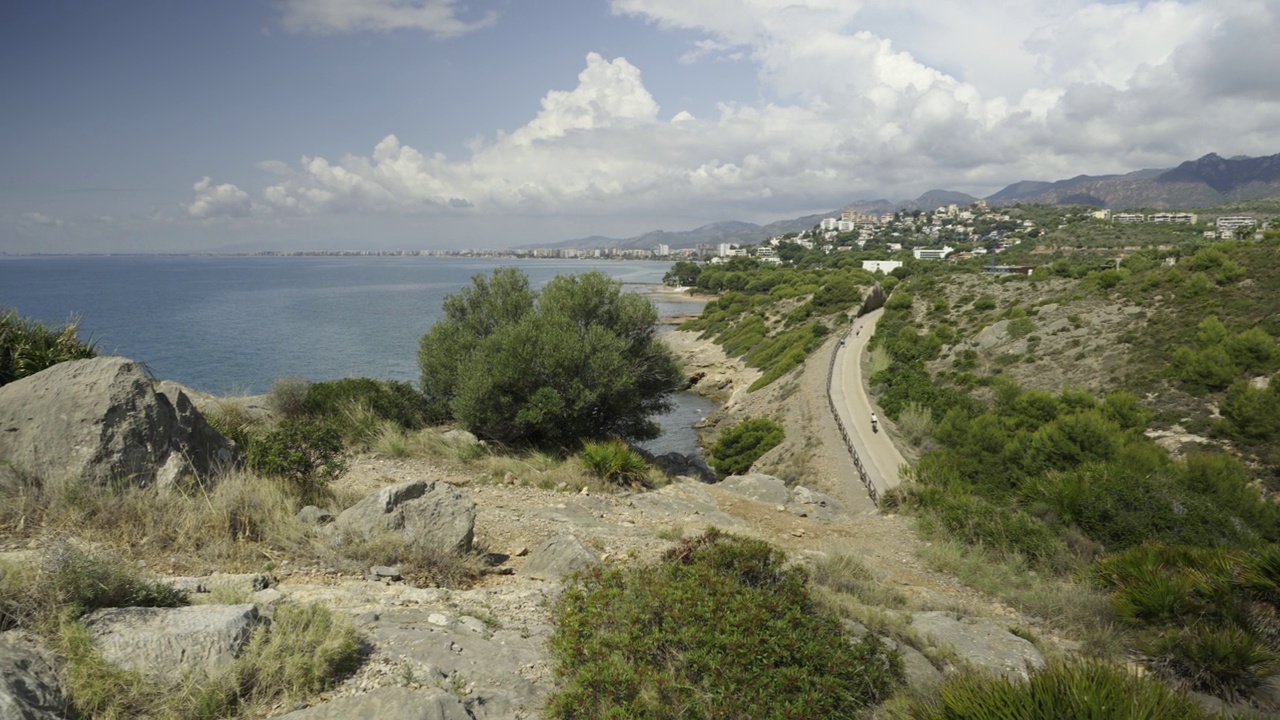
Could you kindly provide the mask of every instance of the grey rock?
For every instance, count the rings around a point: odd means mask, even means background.
[[[297,513],[296,518],[301,524],[316,525],[322,525],[333,521],[334,516],[330,511],[313,505],[307,505]]]
[[[454,429],[445,432],[441,435],[441,439],[450,444],[456,445],[473,446],[482,445],[481,441],[472,433],[468,431],[460,429]]]
[[[383,488],[367,496],[340,514],[334,522],[335,530],[341,534],[356,534],[368,537],[391,531],[401,531],[417,541],[428,543],[447,550],[468,551],[474,538],[475,503],[454,487],[442,482],[432,481],[413,481]]]
[[[940,683],[945,679],[943,674],[932,663],[927,657],[911,646],[892,639],[886,639],[887,643],[898,650],[902,659],[907,684],[913,687],[922,687]]]
[[[259,619],[258,611],[253,604],[238,605],[203,605],[173,608],[112,608],[95,611],[84,618],[84,623],[90,630],[105,659],[125,668],[139,671],[146,675],[167,680],[178,679],[184,671],[211,672],[226,667],[241,653]]]
[[[209,590],[201,578],[185,576],[167,577],[164,582],[179,592],[190,594],[207,593]]]
[[[790,491],[781,479],[761,473],[748,473],[750,474],[729,476],[718,485],[721,488],[757,501],[774,505],[786,505],[791,499]]]
[[[938,643],[952,646],[960,658],[979,668],[1001,674],[1012,679],[1028,680],[1030,671],[1045,667],[1045,658],[1032,643],[1011,633],[1008,629],[989,619],[969,617],[958,618],[945,611],[912,613],[912,626],[921,635]]]
[[[375,645],[392,648],[413,669],[413,677],[430,683],[443,676],[446,687],[455,684],[465,686],[467,707],[475,717],[497,720],[536,717],[552,681],[547,641],[552,630],[549,626],[534,625],[520,628],[491,628],[492,632],[478,633],[464,617],[455,622],[424,609],[397,609],[384,612],[381,620],[371,631]]]
[[[259,591],[264,590],[270,587],[274,584],[274,580],[269,574],[263,573],[257,573],[250,576],[249,582],[250,586],[253,591]]]
[[[829,521],[836,518],[840,510],[838,503],[828,496],[803,486],[797,486],[792,491],[792,500],[787,505],[787,509],[791,512]]]
[[[58,680],[58,669],[54,662],[53,655],[23,633],[13,631],[0,633],[0,718],[16,720],[65,720],[66,701]]]
[[[281,716],[281,720],[348,720],[355,717],[364,720],[474,720],[459,698],[440,688],[417,690],[400,687],[383,687],[364,694],[339,698],[327,703]]]
[[[251,598],[255,605],[262,606],[268,606],[276,604],[284,599],[284,594],[278,590],[271,588],[254,592]]]
[[[137,363],[121,357],[104,357],[60,363],[36,374],[0,387],[0,455],[22,470],[55,483],[85,483],[102,486],[122,480],[143,487],[154,485],[165,487],[192,480],[207,481],[221,471],[240,463],[243,456],[233,442],[217,434],[182,391],[156,392],[154,384]]]
[[[687,455],[677,452],[669,452],[664,454],[646,458],[654,465],[666,474],[673,477],[685,476],[690,477],[706,483],[713,483],[716,479],[715,473],[702,457],[694,455]]]
[[[402,577],[400,569],[397,567],[377,565],[370,568],[370,574],[379,578],[385,578],[393,580],[398,580]]]
[[[573,534],[563,533],[552,538],[532,552],[518,574],[524,576],[548,580],[558,580],[564,576],[588,565],[598,563],[600,559]]]

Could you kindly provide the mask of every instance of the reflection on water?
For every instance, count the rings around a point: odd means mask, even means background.
[[[663,429],[664,434],[655,440],[638,444],[641,448],[656,455],[674,452],[699,457],[703,455],[693,426],[718,407],[716,402],[692,392],[678,392],[674,397],[675,405],[670,412],[656,419]]]

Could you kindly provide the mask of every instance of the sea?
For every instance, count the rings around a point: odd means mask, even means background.
[[[622,282],[624,290],[649,294],[661,317],[699,311],[700,306],[650,293],[671,265],[662,262],[456,258],[407,256],[113,256],[0,256],[0,308],[15,308],[23,317],[59,327],[70,319],[78,323],[80,338],[94,341],[100,353],[125,356],[143,363],[155,378],[171,380],[219,396],[264,394],[276,378],[294,376],[320,381],[360,376],[417,383],[419,373],[416,358],[419,339],[440,316],[443,299],[467,286],[473,277],[507,265],[522,269],[536,288],[558,275],[600,270]],[[680,393],[674,411],[659,419],[665,434],[644,446],[652,452],[700,453],[692,426],[715,407],[714,403],[691,393]]]

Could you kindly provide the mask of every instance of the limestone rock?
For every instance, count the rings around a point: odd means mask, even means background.
[[[721,488],[757,501],[774,505],[786,505],[791,499],[791,493],[782,480],[773,476],[760,473],[747,473],[749,474],[729,476],[718,485]]]
[[[179,678],[184,671],[215,671],[231,663],[245,647],[260,616],[253,604],[239,605],[202,605],[173,608],[112,608],[95,611],[83,618],[105,659],[128,669],[136,670],[150,676],[170,680]]]
[[[369,537],[388,531],[401,531],[411,537],[448,550],[466,551],[470,549],[474,537],[475,503],[457,489],[443,482],[431,481],[414,481],[383,488],[367,496],[340,514],[334,522],[335,531],[341,534],[356,534]]]
[[[21,632],[13,631],[0,633],[0,718],[16,720],[61,720],[65,719],[66,703],[58,678],[58,672],[51,654]]]
[[[786,507],[791,512],[830,521],[835,519],[840,509],[835,500],[828,496],[803,486],[796,486],[792,491],[792,500]]]
[[[307,505],[297,513],[296,518],[300,523],[310,525],[320,525],[328,523],[332,521],[334,516],[328,510],[312,505]]]
[[[938,643],[952,646],[960,658],[980,668],[1001,674],[1012,679],[1028,680],[1029,671],[1045,667],[1045,658],[1032,643],[1011,633],[1004,627],[989,619],[969,617],[957,618],[952,614],[944,611],[912,613],[912,627],[922,636],[929,637]]]
[[[209,425],[183,392],[173,389],[160,394],[138,364],[121,357],[103,357],[61,363],[0,388],[0,456],[22,470],[52,482],[80,482],[102,485],[124,480],[139,486],[167,486],[190,479],[205,480],[242,460],[238,448]]]
[[[460,429],[453,429],[442,433],[441,439],[450,444],[464,446],[478,446],[484,444],[474,434],[468,431]]]
[[[280,720],[347,720],[351,718],[361,718],[365,720],[474,720],[462,701],[445,690],[438,688],[417,690],[401,687],[383,687],[364,694],[339,698],[327,703],[284,715]]]
[[[563,533],[552,538],[531,553],[529,558],[520,570],[519,575],[549,580],[557,580],[566,575],[590,564],[598,563],[600,559],[573,534]]]

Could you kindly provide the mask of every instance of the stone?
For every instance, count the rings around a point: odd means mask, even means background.
[[[669,452],[664,454],[655,456],[646,455],[646,459],[667,475],[674,477],[690,477],[705,483],[714,483],[716,479],[715,473],[701,456],[693,455],[687,455],[677,452]]]
[[[1028,680],[1030,671],[1045,667],[1045,658],[1032,643],[1015,635],[999,624],[986,618],[959,617],[944,611],[912,613],[912,627],[919,635],[935,642],[953,647],[960,658],[981,669],[1000,674],[1012,679]]]
[[[183,576],[164,578],[164,582],[177,591],[188,594],[196,594],[210,592],[201,578]]]
[[[399,567],[377,565],[370,568],[370,574],[379,578],[386,578],[392,580],[400,580],[402,576]]]
[[[214,672],[228,666],[242,652],[260,618],[254,604],[238,605],[202,605],[173,608],[111,608],[94,611],[83,619],[105,659],[122,667],[164,680],[177,680],[185,671]]]
[[[750,474],[729,476],[719,483],[718,487],[753,500],[778,506],[784,506],[791,501],[791,493],[782,480],[773,476],[760,473],[748,473]]]
[[[281,720],[347,720],[351,718],[362,718],[366,720],[473,720],[473,716],[459,698],[440,688],[416,690],[402,687],[382,687],[364,694],[339,698],[324,704],[280,716]]]
[[[558,580],[564,576],[588,565],[600,562],[598,557],[575,536],[566,532],[552,538],[532,552],[518,574],[524,576],[547,580]]]
[[[787,505],[787,509],[792,513],[803,516],[809,516],[828,521],[834,520],[837,516],[840,509],[836,501],[828,496],[803,486],[796,486],[792,491],[792,501]]]
[[[207,482],[221,472],[242,463],[242,455],[236,445],[211,427],[185,394],[176,388],[157,393],[153,382],[137,363],[122,357],[102,357],[61,363],[35,374],[0,387],[0,456],[22,471],[55,483],[81,483],[104,486],[123,481],[140,487],[166,487],[191,481]]]
[[[0,718],[16,720],[65,720],[66,702],[58,677],[58,671],[53,654],[37,643],[33,638],[19,631],[0,632]]]
[[[454,429],[445,432],[441,435],[441,439],[450,444],[468,446],[478,446],[483,444],[473,433],[460,429]]]
[[[335,531],[341,534],[354,534],[370,537],[386,532],[401,532],[418,542],[424,542],[449,551],[467,551],[471,549],[476,514],[475,503],[454,487],[442,482],[418,480],[383,488],[367,496],[340,514],[334,522]]]
[[[330,511],[313,505],[307,505],[297,513],[296,518],[300,523],[310,525],[322,525],[333,521],[334,516]]]

